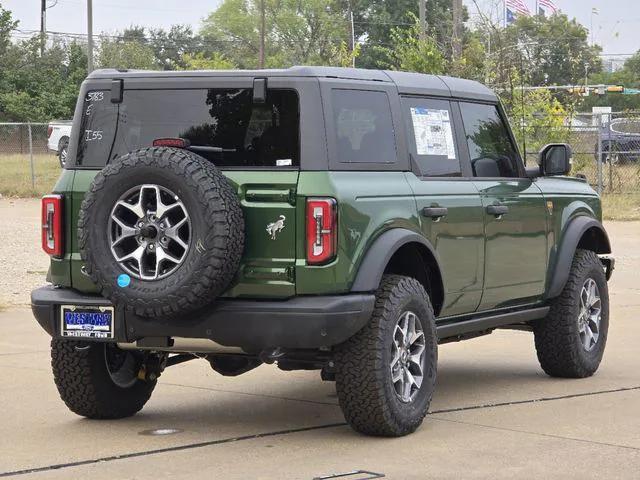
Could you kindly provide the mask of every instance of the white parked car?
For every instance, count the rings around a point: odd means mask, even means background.
[[[48,149],[55,152],[59,158],[61,167],[65,167],[71,130],[72,121],[52,121],[48,126],[47,134],[48,140]]]

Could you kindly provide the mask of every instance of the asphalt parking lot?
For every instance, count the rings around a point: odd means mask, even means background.
[[[417,433],[401,439],[366,438],[351,431],[344,423],[332,383],[322,382],[317,372],[282,372],[268,365],[236,378],[225,378],[215,373],[204,360],[173,366],[163,374],[149,403],[136,417],[118,421],[90,421],[71,414],[58,397],[49,366],[48,338],[21,303],[27,283],[5,277],[0,286],[15,290],[4,296],[14,298],[0,317],[0,477],[37,478],[86,478],[97,479],[132,478],[309,479],[361,470],[399,479],[454,478],[640,478],[640,363],[637,344],[640,339],[640,223],[612,223],[607,225],[619,263],[611,284],[611,326],[605,358],[597,375],[585,380],[562,380],[546,377],[538,366],[530,333],[500,330],[489,336],[440,348],[438,384],[430,414]],[[1,237],[20,227],[16,211],[31,212],[35,219],[33,236],[37,238],[37,204],[26,203],[17,210],[0,204]],[[14,275],[29,275],[10,251],[5,260]],[[35,243],[28,256],[38,256],[39,243]],[[361,474],[338,478],[377,478]],[[151,434],[154,429],[167,435]]]

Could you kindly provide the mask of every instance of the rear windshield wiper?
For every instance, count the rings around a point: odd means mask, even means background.
[[[188,150],[197,152],[218,153],[231,152],[235,152],[238,150],[234,148],[224,148],[216,146],[207,146],[191,145],[186,147]]]

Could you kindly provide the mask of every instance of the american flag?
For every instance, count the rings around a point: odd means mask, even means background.
[[[549,12],[553,14],[557,13],[559,9],[555,5],[552,0],[538,0],[538,5],[543,9],[545,13]]]
[[[527,6],[523,0],[506,0],[506,6],[507,10],[510,10],[516,14],[521,15],[530,15],[530,12]]]

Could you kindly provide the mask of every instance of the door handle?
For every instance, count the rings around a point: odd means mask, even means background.
[[[501,205],[497,204],[499,205],[489,205],[486,210],[487,210],[487,213],[493,215],[498,218],[508,213],[509,211],[509,207],[505,205]]]
[[[445,207],[425,207],[422,211],[422,216],[433,218],[436,222],[441,218],[446,216],[448,213],[448,209]]]

